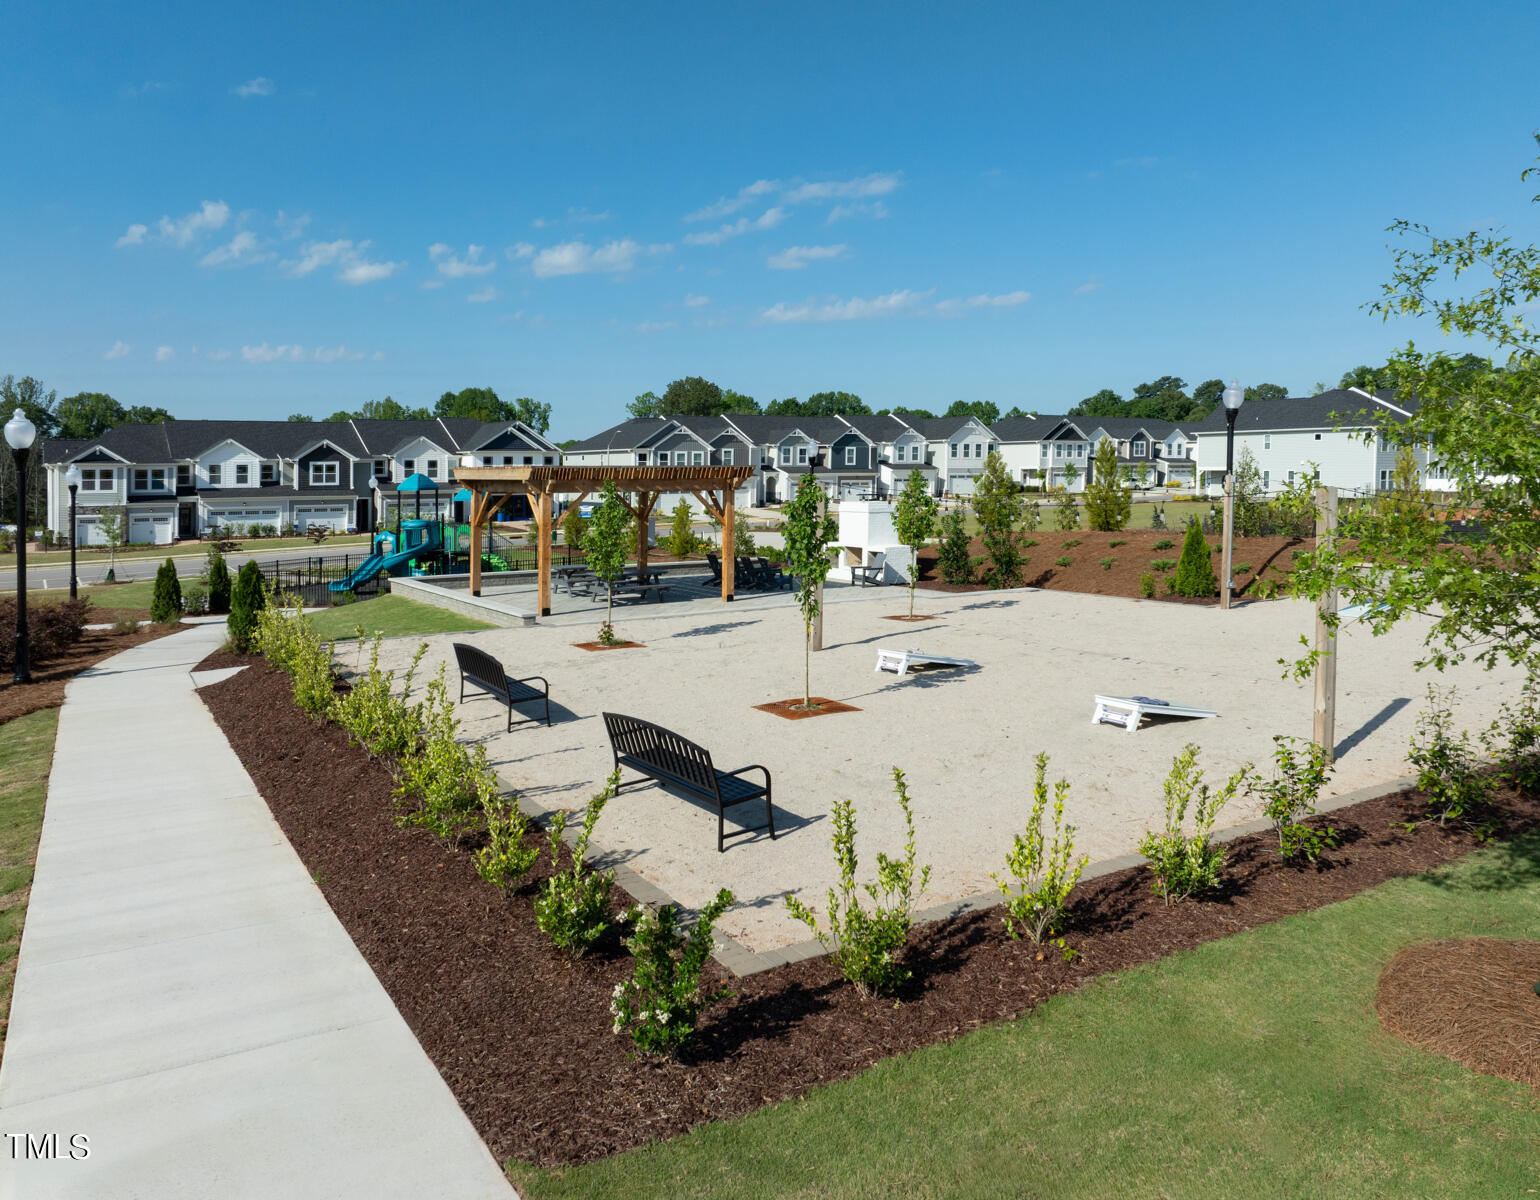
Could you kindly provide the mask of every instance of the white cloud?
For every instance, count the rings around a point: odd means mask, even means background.
[[[874,219],[882,219],[888,217],[888,208],[879,200],[871,202],[857,202],[846,205],[836,205],[829,214],[825,224],[832,224],[839,220],[857,216],[868,216]]]
[[[820,303],[809,300],[793,307],[781,302],[761,312],[761,319],[774,323],[818,322],[872,319],[915,311],[934,290],[919,292],[905,289],[869,299],[857,297],[842,301],[834,300]]]
[[[783,270],[793,270],[805,268],[809,262],[842,257],[848,248],[844,243],[834,245],[794,246],[770,256],[767,260],[767,266],[772,269]]]
[[[470,244],[463,259],[457,256],[451,247],[443,243],[436,243],[429,247],[429,258],[436,262],[439,273],[448,278],[485,275],[496,267],[495,261],[480,261],[485,246]]]
[[[724,197],[715,202],[685,216],[684,220],[688,222],[719,219],[736,211],[761,196],[777,190],[781,186],[775,181],[762,179],[743,188],[732,198]]]
[[[860,199],[891,194],[899,185],[900,173],[893,172],[874,174],[846,181],[833,181],[802,183],[787,190],[783,198],[786,203],[795,204],[828,199]]]
[[[1027,302],[1031,297],[1029,292],[1020,290],[998,295],[980,294],[965,298],[943,300],[935,306],[937,312],[942,315],[958,314],[964,310],[991,307],[1012,307]]]
[[[291,216],[284,210],[279,210],[275,220],[280,236],[286,240],[299,238],[311,221],[311,216],[307,214],[296,214]]]
[[[582,223],[606,221],[610,219],[611,213],[607,210],[597,213],[591,212],[585,208],[575,208],[569,207],[567,214],[569,220]]]
[[[298,344],[282,344],[274,346],[265,341],[257,346],[244,345],[241,350],[242,359],[248,363],[263,364],[278,362],[299,363],[309,362],[328,364],[343,361],[356,361],[366,357],[365,352],[351,351],[344,344],[333,347],[317,347],[310,351]],[[217,352],[209,357],[223,357],[226,352]],[[374,358],[381,357],[380,352],[375,352]]]
[[[157,223],[158,237],[162,240],[183,248],[205,233],[222,227],[229,218],[230,208],[223,202],[211,202],[205,201],[199,209],[173,221],[169,216],[162,216]]]
[[[532,228],[541,229],[552,223],[543,218],[536,218],[531,221]]]
[[[687,294],[683,302],[686,307],[701,307],[710,304],[710,298],[702,295]]]
[[[163,345],[157,348],[154,357],[156,362],[167,362],[174,358],[175,352],[171,346]]]
[[[532,244],[525,242],[519,242],[507,248],[505,252],[508,258],[512,260],[519,260],[532,257],[535,252],[535,248]]]
[[[500,294],[496,286],[488,285],[467,295],[466,299],[470,303],[486,303],[496,300]]]
[[[445,285],[443,279],[429,279],[423,281],[419,286],[424,290],[435,290],[443,288]]]
[[[655,333],[677,328],[678,323],[674,321],[645,321],[638,324],[636,328],[639,333],[646,334]]]
[[[228,349],[220,348],[207,353],[206,358],[213,361],[224,361],[230,357],[230,352]]]
[[[116,247],[121,248],[126,246],[142,244],[148,231],[147,225],[141,224],[131,224],[126,231],[115,243]]]
[[[902,176],[900,172],[885,172],[844,180],[816,181],[761,179],[741,189],[733,197],[725,197],[685,216],[685,222],[713,220],[732,214],[762,196],[779,194],[781,204],[792,205],[833,200],[859,201],[890,194],[900,186]],[[852,204],[835,209],[841,217],[863,212],[876,216],[886,216],[886,209],[879,204]]]
[[[277,88],[271,78],[259,76],[233,88],[232,92],[240,97],[269,96],[274,94]]]
[[[124,90],[123,94],[128,97],[138,97],[148,95],[168,88],[167,83],[156,81],[147,81],[138,85],[128,85]]]
[[[692,245],[718,245],[730,239],[752,231],[759,231],[773,228],[781,223],[787,214],[783,208],[773,206],[757,219],[741,218],[735,222],[723,225],[713,232],[690,234],[684,237],[684,243]]]
[[[109,350],[103,355],[104,359],[111,360],[118,359],[127,356],[131,351],[131,345],[118,339]]]
[[[666,253],[673,248],[668,244],[644,246],[630,239],[623,239],[594,247],[580,240],[562,243],[541,249],[533,256],[532,271],[538,277],[543,278],[590,273],[623,273],[633,268],[638,257]]]
[[[353,286],[377,281],[388,277],[405,264],[398,262],[370,261],[363,254],[372,243],[367,240],[355,244],[351,240],[341,239],[333,242],[310,242],[301,247],[299,259],[285,261],[282,265],[286,274],[296,278],[307,275],[321,267],[335,265],[338,269],[336,278]]]
[[[270,260],[274,255],[262,251],[259,239],[251,231],[241,231],[234,236],[229,243],[218,247],[203,256],[200,260],[201,266],[243,266]]]
[[[364,352],[349,351],[344,345],[339,345],[333,348],[317,347],[312,354],[313,361],[320,363],[330,363],[340,361],[356,361],[365,358]]]
[[[1086,281],[1075,288],[1073,294],[1078,295],[1086,295],[1101,289],[1103,285],[1098,276],[1092,275]]]

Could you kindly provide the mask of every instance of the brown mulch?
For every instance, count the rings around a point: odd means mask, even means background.
[[[887,615],[881,619],[903,622],[915,622],[926,621],[936,619],[934,615],[915,614],[915,615],[902,614],[898,615]]]
[[[645,644],[632,641],[626,641],[607,644],[596,642],[573,643],[574,647],[587,651],[594,652],[632,648],[645,648]]]
[[[1217,604],[1217,599],[1188,600],[1166,594],[1166,580],[1175,575],[1175,566],[1161,574],[1150,565],[1159,559],[1180,560],[1183,531],[1126,530],[1116,532],[1068,531],[1039,529],[1025,536],[1039,544],[1026,549],[1027,561],[1022,570],[1022,584],[1046,589],[1139,598],[1139,576],[1146,572],[1156,575],[1157,599],[1203,604]],[[1292,551],[1311,551],[1315,540],[1274,536],[1235,539],[1233,565],[1249,568],[1235,575],[1237,598],[1249,597],[1258,578],[1273,581],[1282,587],[1293,566]],[[937,565],[938,551],[933,545],[920,552],[920,587],[947,592],[986,591],[983,584],[955,585],[942,583]],[[975,559],[985,555],[982,540],[974,538],[970,552]],[[1221,572],[1221,554],[1212,554],[1216,580]],[[1168,548],[1156,551],[1154,544],[1165,539],[1174,543]],[[1073,560],[1067,567],[1057,565],[1055,560],[1067,555]],[[1218,535],[1208,536],[1210,546],[1220,544]],[[1102,567],[1104,557],[1113,560],[1110,569]],[[1125,543],[1114,548],[1109,544],[1114,541]]]
[[[110,630],[86,630],[76,644],[40,663],[33,663],[31,667],[32,683],[18,686],[11,682],[12,673],[9,668],[0,673],[0,724],[37,711],[62,705],[66,682],[76,674],[122,651],[177,631],[185,626],[142,626],[132,632],[120,633]],[[93,618],[102,610],[92,609]]]
[[[814,696],[808,698],[810,705],[804,706],[803,699],[798,697],[752,706],[755,710],[765,712],[789,720],[798,720],[827,715],[862,711],[857,707],[846,703],[834,701],[824,697]]]
[[[558,955],[534,925],[528,896],[550,870],[544,861],[523,891],[506,901],[476,875],[470,854],[446,849],[423,831],[398,829],[391,819],[389,770],[350,744],[340,728],[313,722],[292,705],[288,680],[257,659],[249,671],[201,693],[306,866],[496,1157],[553,1165],[587,1162],[800,1094],[815,1085],[849,1077],[890,1056],[954,1038],[985,1024],[1016,1017],[1052,995],[1081,987],[1088,979],[1351,896],[1388,878],[1414,874],[1463,856],[1477,845],[1471,834],[1432,822],[1396,828],[1421,810],[1416,798],[1403,793],[1364,802],[1329,815],[1344,841],[1315,869],[1282,865],[1268,836],[1233,842],[1222,893],[1167,908],[1151,895],[1147,873],[1132,869],[1086,882],[1077,890],[1067,937],[1080,956],[1072,963],[1004,935],[998,908],[920,927],[907,957],[915,977],[898,1002],[861,1000],[823,957],[734,980],[715,961],[707,968],[736,994],[704,1015],[697,1042],[682,1063],[661,1065],[635,1060],[610,1026],[609,997],[630,966],[614,930],[586,957],[573,963]],[[1508,796],[1503,833],[1540,824],[1540,801]],[[612,903],[617,913],[631,902],[617,887]],[[807,852],[828,853],[821,838]]]
[[[1508,941],[1478,937],[1435,941],[1404,948],[1380,975],[1375,1008],[1383,1025],[1397,1036],[1479,1072],[1540,1088],[1540,998],[1535,989],[1540,980],[1540,941]]]

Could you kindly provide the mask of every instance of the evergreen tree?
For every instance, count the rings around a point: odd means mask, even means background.
[[[942,514],[939,522],[941,537],[939,548],[938,567],[944,582],[954,585],[965,585],[973,582],[969,538],[966,527],[966,512],[961,506],[949,510]]]
[[[225,559],[217,546],[212,546],[209,551],[204,580],[208,595],[208,611],[212,614],[225,613],[229,611],[231,600],[232,582]]]
[[[248,561],[239,570],[232,590],[227,628],[231,647],[238,653],[248,653],[252,648],[252,639],[256,631],[257,615],[266,602],[261,571],[254,561]]]
[[[173,623],[179,620],[182,612],[182,600],[180,584],[173,561],[169,557],[158,570],[155,580],[150,609],[151,620],[160,623]]]
[[[1218,583],[1211,560],[1211,552],[1198,522],[1192,519],[1188,524],[1172,588],[1176,594],[1189,597],[1212,597],[1218,593]]]
[[[1111,438],[1104,438],[1098,443],[1093,460],[1093,471],[1084,493],[1084,501],[1088,526],[1094,531],[1117,531],[1126,527],[1131,515],[1131,490],[1118,471],[1116,448]]]
[[[573,551],[582,549],[589,521],[582,516],[580,505],[571,505],[563,516],[561,527],[567,544]]]
[[[973,504],[980,526],[980,533],[989,562],[988,584],[994,589],[1020,585],[1021,550],[1016,525],[1020,518],[1023,505],[1021,494],[998,452],[991,451],[986,459],[983,471],[976,477]]]
[[[672,513],[670,533],[667,542],[668,552],[677,558],[684,558],[694,552],[696,545],[696,539],[693,531],[692,510],[688,500],[681,498]]]

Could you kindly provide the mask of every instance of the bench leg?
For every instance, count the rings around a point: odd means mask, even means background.
[[[719,820],[718,843],[718,849],[719,853],[725,852],[724,819],[724,810],[719,802]]]
[[[771,788],[767,787],[765,799],[767,819],[767,825],[770,835],[771,840],[775,840],[776,835],[774,830],[772,800]]]

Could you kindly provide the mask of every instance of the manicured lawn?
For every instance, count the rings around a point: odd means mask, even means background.
[[[366,638],[378,634],[388,637],[474,631],[495,628],[490,624],[430,605],[393,595],[388,595],[338,607],[314,614],[311,619],[317,631],[324,640],[346,640],[355,638],[360,625]]]
[[[345,535],[328,539],[317,548],[308,538],[236,539],[240,552],[253,553],[261,551],[305,547],[313,553],[329,553],[334,549],[343,550],[369,544],[368,535]],[[194,541],[166,546],[130,545],[119,548],[116,554],[117,560],[194,556],[203,558],[207,553],[207,544]],[[27,558],[29,565],[69,563],[69,550],[29,551]],[[82,547],[77,556],[77,566],[105,567],[109,561],[109,553],[102,549]],[[0,567],[15,567],[15,552],[0,553]]]
[[[0,1015],[8,1016],[15,967],[43,815],[47,780],[51,766],[59,709],[46,709],[0,725]],[[0,1025],[0,1049],[3,1049],[3,1025]]]
[[[121,615],[136,613],[143,619],[148,619],[154,584],[154,579],[148,579],[121,583],[92,585],[78,588],[81,598],[88,598],[96,609],[107,610],[93,616],[92,622],[110,621]],[[28,589],[28,600],[30,604],[63,602],[69,598],[68,588]],[[192,581],[182,580],[184,587]]]
[[[1529,1088],[1477,1074],[1401,1042],[1382,1030],[1372,1010],[1377,977],[1393,953],[1407,944],[1449,936],[1534,937],[1540,934],[1540,835],[1480,851],[1443,872],[1384,884],[1353,899],[1101,980],[1075,995],[1056,998],[1023,1019],[881,1064],[863,1075],[731,1123],[705,1125],[685,1137],[580,1168],[549,1172],[510,1163],[510,1174],[527,1197],[1100,1197],[1228,1200],[1233,1197],[1511,1197],[1540,1190],[1540,1096]]]

